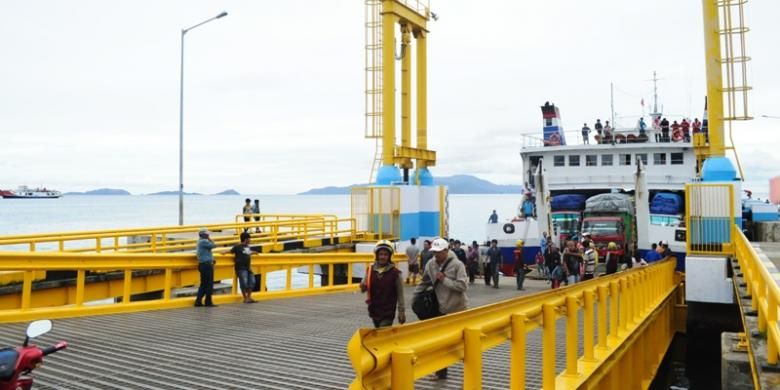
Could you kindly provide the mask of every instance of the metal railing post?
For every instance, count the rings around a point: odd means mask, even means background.
[[[482,332],[481,328],[468,327],[464,329],[464,389],[481,389],[482,383],[482,351],[481,344]]]
[[[525,378],[526,372],[525,368],[526,362],[526,315],[522,314],[513,314],[511,318],[511,346],[510,369],[510,388],[513,390],[521,390],[525,389]]]

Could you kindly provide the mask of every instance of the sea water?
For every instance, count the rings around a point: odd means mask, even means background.
[[[165,227],[178,225],[178,196],[164,195],[99,196],[74,195],[53,199],[0,199],[0,236],[12,235],[148,227]],[[231,223],[241,213],[245,198],[260,200],[261,214],[330,214],[342,218],[350,218],[350,195],[215,195],[211,196],[184,196],[184,225]],[[482,242],[486,239],[486,224],[492,211],[496,210],[500,220],[508,220],[516,214],[520,196],[507,194],[492,195],[449,195],[449,237],[469,243],[474,240]],[[283,289],[285,281],[284,271],[269,273],[267,282],[269,290]],[[293,288],[305,287],[308,283],[308,276],[294,273]],[[27,250],[26,246],[1,247],[0,250]],[[41,250],[53,249],[41,246]],[[319,285],[317,277],[314,282]]]
[[[72,195],[56,199],[0,199],[0,236],[7,235],[81,231],[107,229],[176,226],[178,222],[178,196],[159,195],[107,196]],[[350,195],[248,195],[222,196],[184,196],[184,225],[193,225],[235,222],[235,216],[241,213],[245,198],[259,199],[262,214],[332,214],[342,218],[350,218]],[[509,220],[517,211],[520,195],[492,195],[449,195],[449,236],[466,242],[476,240],[482,242],[486,239],[485,226],[492,210],[496,210],[501,220]]]

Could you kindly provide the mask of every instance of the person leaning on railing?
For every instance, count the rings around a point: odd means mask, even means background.
[[[434,261],[429,261],[424,270],[421,283],[416,288],[414,294],[419,294],[429,288],[433,288],[438,302],[441,315],[445,315],[466,310],[468,305],[468,299],[466,292],[468,285],[468,276],[464,265],[449,249],[449,243],[440,237],[433,241],[430,251],[434,253]],[[447,379],[447,367],[436,372],[436,379]]]
[[[208,230],[204,227],[199,230],[199,239],[197,243],[197,251],[198,267],[200,274],[200,285],[198,289],[194,306],[198,307],[203,305],[202,300],[205,296],[205,307],[215,307],[212,301],[212,296],[214,280],[214,261],[212,249],[216,247],[215,243],[210,239]]]

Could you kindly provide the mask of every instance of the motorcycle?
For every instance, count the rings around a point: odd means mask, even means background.
[[[63,340],[54,345],[44,348],[29,344],[30,339],[34,338],[49,332],[52,328],[52,322],[49,320],[39,320],[31,323],[27,328],[25,341],[21,347],[13,348],[9,347],[0,349],[0,390],[27,390],[31,389],[33,383],[33,379],[31,375],[32,370],[41,366],[43,362],[43,357],[66,348],[69,344]]]

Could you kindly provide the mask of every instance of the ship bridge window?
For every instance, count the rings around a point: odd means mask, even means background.
[[[673,165],[683,165],[684,163],[683,153],[671,153],[670,156],[670,163]]]
[[[580,166],[580,156],[578,155],[569,155],[569,166]]]
[[[620,154],[619,157],[619,165],[627,166],[631,165],[631,154]]]
[[[641,154],[636,154],[638,160],[639,158],[642,162],[642,164],[646,166],[648,163],[648,155],[643,153]]]
[[[597,162],[598,156],[596,155],[586,155],[586,166],[597,166]]]
[[[654,165],[666,165],[666,153],[654,153]]]
[[[678,227],[676,226],[681,226],[682,219],[680,216],[672,215],[650,215],[650,222],[652,225],[669,226]]]
[[[612,166],[613,164],[613,155],[609,154],[607,155],[602,155],[601,158],[601,165],[604,166]]]
[[[554,156],[554,166],[556,167],[565,166],[565,156],[563,156],[557,155],[559,156]]]
[[[552,126],[552,118],[545,118],[545,126],[550,127],[548,126]]]

